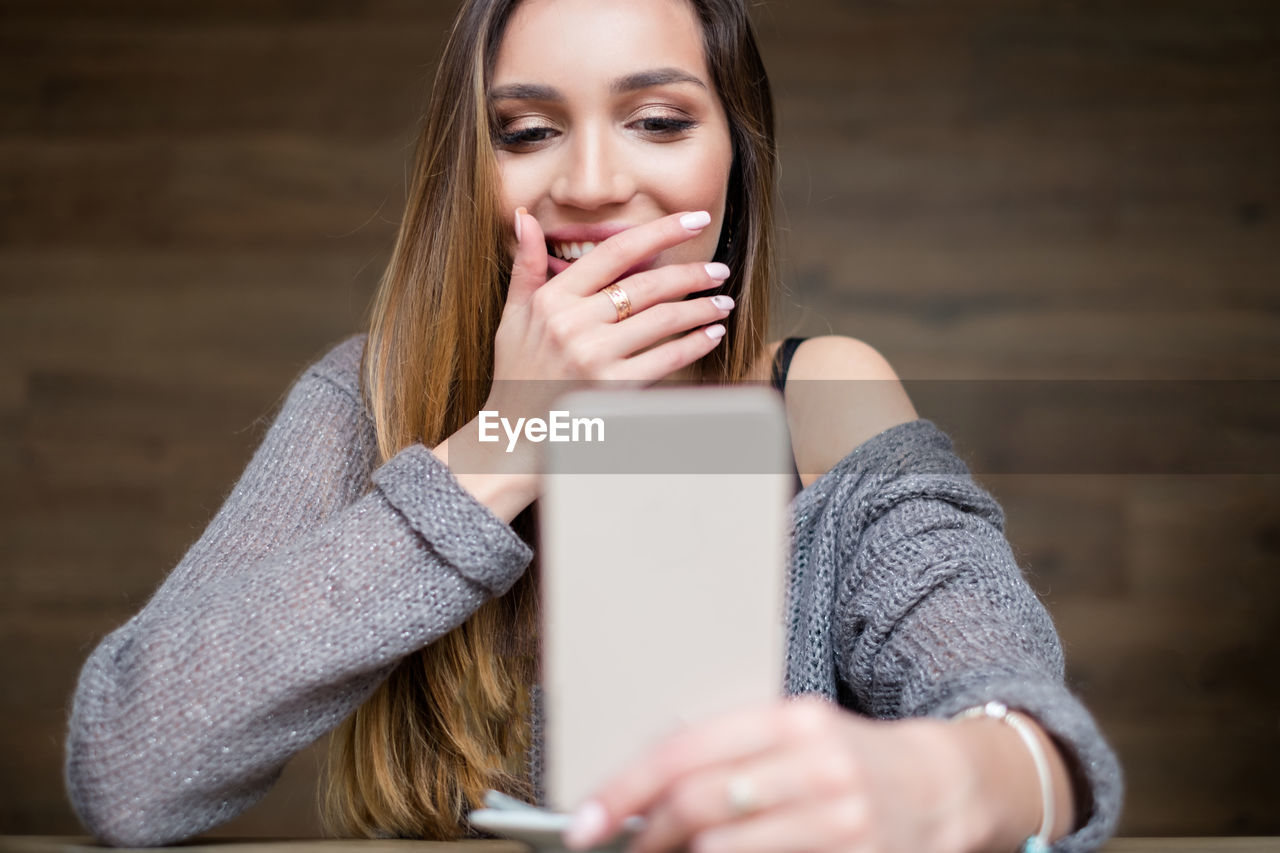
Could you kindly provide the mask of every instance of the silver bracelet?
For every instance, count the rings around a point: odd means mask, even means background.
[[[983,705],[967,709],[955,715],[952,719],[957,720],[978,717],[986,717],[998,720],[1011,726],[1018,734],[1030,753],[1037,773],[1042,799],[1042,819],[1038,833],[1027,838],[1020,849],[1021,853],[1047,853],[1050,848],[1051,834],[1054,822],[1054,801],[1049,763],[1042,746],[1024,715],[1010,710],[1003,702],[991,701]]]

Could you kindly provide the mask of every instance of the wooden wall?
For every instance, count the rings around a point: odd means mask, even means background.
[[[161,0],[0,0],[0,670],[0,833],[75,832],[60,777],[66,706],[79,665],[98,638],[135,611],[200,532],[237,476],[292,378],[331,343],[360,327],[403,203],[405,160],[452,4],[419,1]],[[855,335],[875,345],[909,379],[987,380],[1146,379],[1276,380],[1280,370],[1280,7],[1268,0],[870,2],[771,0],[754,6],[781,113],[786,271],[780,333]],[[1126,834],[1280,833],[1280,786],[1272,764],[1280,751],[1280,565],[1280,470],[1270,454],[1256,468],[1128,470],[1123,457],[1106,471],[974,466],[1006,507],[1013,546],[1056,618],[1068,650],[1070,676],[1119,750],[1129,778]],[[223,834],[282,835],[314,833],[315,751],[296,759],[266,803],[223,829]],[[956,441],[980,463],[1028,434],[995,411]],[[1118,403],[1121,441],[1137,457],[1162,431],[1138,397]],[[1253,436],[1275,436],[1276,414],[1261,396]],[[951,415],[923,410],[947,429]]]

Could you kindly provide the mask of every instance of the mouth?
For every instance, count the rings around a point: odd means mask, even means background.
[[[553,277],[570,268],[578,258],[572,257],[577,253],[579,258],[592,250],[596,244],[578,244],[577,252],[573,249],[574,244],[563,244],[559,247],[559,251],[553,249],[549,242],[548,247],[548,270],[549,276]],[[658,263],[658,255],[653,255],[645,258],[634,264],[614,280],[620,280],[653,268]]]
[[[545,243],[548,257],[548,273],[553,276],[565,271],[574,263],[593,251],[606,240],[637,225],[629,222],[604,222],[604,223],[568,225],[551,229],[544,234]],[[660,252],[638,260],[620,277],[626,277],[652,268],[659,263]]]
[[[586,255],[596,247],[596,242],[564,242],[547,240],[548,255],[570,263]]]

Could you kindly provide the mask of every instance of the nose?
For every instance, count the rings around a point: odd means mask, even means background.
[[[627,164],[620,140],[615,140],[608,130],[600,128],[584,128],[574,136],[573,144],[564,148],[564,158],[552,185],[550,194],[554,203],[590,210],[625,202],[636,193],[635,180]]]

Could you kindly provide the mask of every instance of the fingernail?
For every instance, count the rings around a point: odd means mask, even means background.
[[[724,336],[726,331],[725,327],[720,324],[716,324],[710,326],[705,329],[705,333],[713,340],[718,340]]]
[[[593,800],[585,803],[574,813],[569,826],[564,835],[565,844],[574,850],[582,850],[602,840],[600,836],[605,827],[607,816],[602,806],[597,802]]]
[[[527,212],[526,208],[520,205],[515,212],[515,233],[517,238],[517,242],[520,242],[522,229],[521,222],[521,216]]]
[[[728,266],[719,262],[713,262],[706,264],[705,269],[708,276],[714,280],[721,281],[727,280],[730,276],[731,272]]]
[[[679,220],[681,225],[688,230],[695,230],[700,229],[710,224],[711,218],[709,213],[705,211],[699,211],[683,215]]]
[[[733,299],[726,295],[717,295],[712,297],[711,298],[712,303],[722,310],[727,310],[732,309],[735,303]]]

